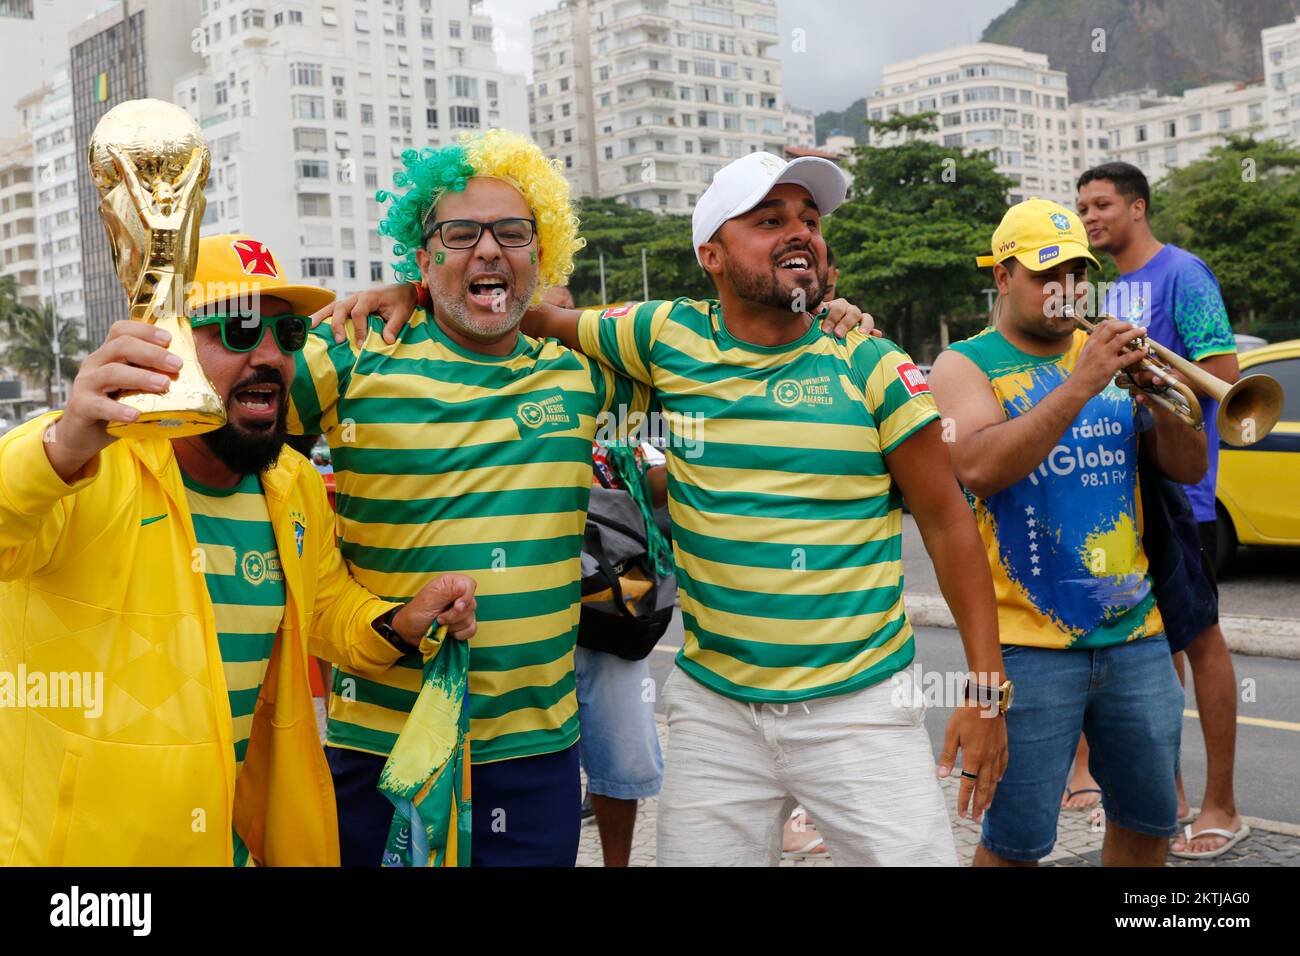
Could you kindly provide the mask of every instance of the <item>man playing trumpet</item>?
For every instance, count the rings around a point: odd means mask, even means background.
[[[1092,770],[1102,789],[1108,824],[1103,851],[1105,865],[1160,865],[1177,827],[1174,777],[1184,699],[1169,654],[1141,540],[1142,517],[1137,482],[1138,455],[1178,482],[1196,482],[1206,471],[1206,437],[1139,393],[1135,400],[1155,414],[1140,412],[1132,394],[1113,383],[1117,373],[1127,369],[1144,385],[1152,375],[1135,369],[1146,353],[1133,345],[1144,331],[1117,320],[1102,321],[1091,336],[1075,326],[1073,292],[1086,293],[1088,264],[1096,265],[1077,215],[1056,204],[1034,198],[1010,209],[993,236],[993,253],[978,260],[993,267],[999,298],[992,326],[940,355],[930,382],[949,433],[954,471],[972,495],[994,578],[1006,674],[1016,688],[1015,706],[1007,712],[1009,765],[987,813],[975,865],[1033,865],[1054,846],[1060,801],[1081,729],[1092,746]]]
[[[1135,166],[1117,161],[1087,170],[1078,180],[1077,209],[1095,249],[1113,256],[1122,274],[1106,299],[1106,310],[1144,327],[1150,338],[1192,361],[1229,385],[1240,379],[1235,340],[1218,284],[1205,262],[1173,244],[1162,244],[1153,234],[1149,223],[1150,189],[1145,175]],[[1207,859],[1223,854],[1250,832],[1236,809],[1233,781],[1236,735],[1237,682],[1229,650],[1218,622],[1215,558],[1217,550],[1216,489],[1219,443],[1215,398],[1197,389],[1206,430],[1209,468],[1200,482],[1185,489],[1202,543],[1202,565],[1185,586],[1209,590],[1211,614],[1202,631],[1182,649],[1192,669],[1206,753],[1207,779],[1200,814],[1171,845],[1173,855]],[[1179,776],[1180,820],[1190,813]],[[1175,666],[1182,675],[1183,657],[1175,656]]]

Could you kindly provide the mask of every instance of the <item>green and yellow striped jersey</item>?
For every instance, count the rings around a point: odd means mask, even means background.
[[[404,602],[440,572],[464,572],[477,579],[478,629],[470,654],[471,761],[478,763],[556,752],[573,744],[579,735],[572,657],[580,614],[580,558],[591,479],[591,444],[601,413],[624,406],[645,410],[649,391],[551,340],[537,341],[521,335],[509,356],[481,355],[458,346],[425,312],[418,310],[392,346],[383,341],[375,317],[361,347],[334,343],[327,326],[316,330],[299,356],[290,417],[291,431],[325,434],[333,452],[342,553],[355,579],[377,595]],[[418,655],[409,655],[377,680],[336,669],[328,730],[329,744],[387,756],[416,699],[423,669]]]
[[[821,332],[816,322],[797,340],[777,348],[746,344],[728,333],[717,302],[678,299],[583,313],[578,327],[583,352],[652,387],[666,418],[670,508],[686,641],[676,663],[691,676],[721,694],[747,702],[793,702],[857,690],[887,678],[910,663],[915,649],[902,598],[901,499],[884,457],[938,414],[923,377],[904,352],[891,343],[853,331],[842,341]]]
[[[213,606],[218,640],[233,722],[233,735],[237,776],[243,764],[250,739],[254,711],[285,609],[286,588],[271,521],[259,477],[255,474],[246,475],[233,489],[213,489],[182,473],[208,591]],[[248,850],[237,834],[235,838],[235,866],[247,865]]]

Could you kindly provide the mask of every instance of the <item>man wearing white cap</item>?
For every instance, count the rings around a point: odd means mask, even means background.
[[[839,339],[814,318],[827,286],[827,252],[819,222],[845,199],[847,182],[836,165],[817,157],[785,162],[769,153],[752,153],[719,170],[693,213],[693,237],[698,259],[718,290],[718,300],[655,301],[584,313],[546,305],[527,312],[521,327],[534,337],[554,337],[657,391],[669,429],[669,495],[686,642],[664,692],[670,735],[658,823],[658,862],[663,865],[773,865],[779,860],[781,825],[797,802],[809,809],[839,864],[955,864],[955,850],[923,720],[925,709],[912,667],[914,645],[901,594],[901,499],[907,496],[966,645],[972,676],[948,728],[939,770],[945,777],[963,751],[959,812],[980,819],[1005,764],[1004,687],[991,580],[974,520],[955,482],[925,377],[898,347],[855,329]],[[337,305],[332,318],[375,310],[400,327],[407,293],[389,289]]]
[[[814,318],[827,282],[827,253],[819,222],[845,199],[847,184],[838,166],[817,157],[786,161],[756,152],[721,169],[693,212],[696,255],[718,290],[718,299],[662,301],[582,313],[548,309],[524,319],[532,334],[554,336],[655,389],[669,423],[668,471],[685,643],[664,692],[670,737],[659,815],[658,861],[665,865],[776,864],[783,821],[797,801],[809,809],[839,864],[955,864],[953,841],[926,732],[901,584],[901,496],[907,496],[959,626],[972,670],[969,705],[958,707],[949,725],[939,771],[946,776],[961,748],[964,766],[958,813],[981,816],[1006,761],[1004,722],[992,703],[1003,683],[993,590],[976,527],[951,471],[930,391],[917,367],[894,344],[853,330],[842,340],[824,332]],[[687,437],[686,426],[700,422],[703,434]]]

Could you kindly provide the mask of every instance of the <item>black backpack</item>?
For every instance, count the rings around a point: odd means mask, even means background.
[[[671,622],[676,598],[676,581],[673,573],[661,573],[649,558],[646,521],[635,500],[626,490],[596,486],[592,488],[581,558],[581,615],[577,643],[584,648],[610,653],[627,660],[640,660],[648,656]]]
[[[1139,465],[1139,481],[1144,523],[1142,540],[1154,592],[1172,654],[1184,650],[1198,635],[1219,619],[1217,589],[1207,575],[1202,562],[1202,546],[1196,519],[1182,486],[1162,474],[1152,459],[1142,454]]]

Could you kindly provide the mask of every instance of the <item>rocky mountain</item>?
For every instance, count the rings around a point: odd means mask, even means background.
[[[1290,22],[1300,13],[1300,0],[1019,0],[1007,11],[993,20],[985,30],[981,40],[1015,46],[1048,55],[1052,67],[1068,71],[1071,99],[1075,101],[1152,86],[1160,93],[1180,93],[1187,88],[1216,82],[1261,79],[1264,74],[1259,33],[1264,28]],[[1094,52],[1097,29],[1104,30],[1105,52]]]
[[[867,140],[867,130],[865,124],[867,113],[867,99],[863,97],[855,101],[844,110],[828,111],[817,114],[815,118],[817,143],[823,143],[833,130],[838,130],[844,134],[853,136],[859,144],[865,144]]]

